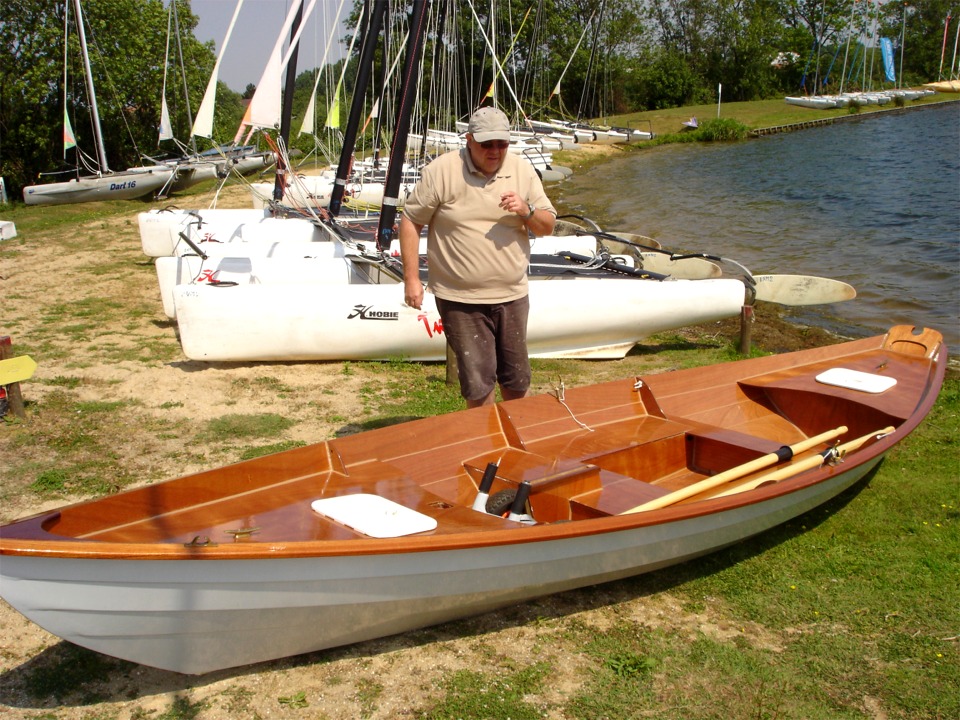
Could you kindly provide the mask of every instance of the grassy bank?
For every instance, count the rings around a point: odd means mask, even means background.
[[[935,94],[916,101],[908,101],[903,109],[891,103],[884,106],[863,106],[856,110],[841,108],[820,110],[800,107],[786,103],[782,98],[762,101],[740,102],[721,102],[720,106],[712,104],[640,112],[610,117],[603,120],[609,124],[653,131],[657,135],[669,135],[683,131],[682,122],[696,116],[700,122],[717,118],[732,119],[751,129],[767,128],[824,119],[860,116],[906,109],[944,102],[957,102],[958,98],[940,94]]]
[[[5,638],[0,660],[0,706],[10,717],[58,720],[316,718],[943,718],[960,716],[960,593],[955,582],[960,564],[957,494],[960,380],[952,374],[930,417],[863,482],[840,498],[790,523],[711,556],[633,579],[557,595],[481,617],[357,645],[198,678],[183,677],[132,665],[65,644],[0,606],[0,628]],[[151,203],[115,203],[44,209],[18,207],[3,216],[16,221],[19,237],[0,243],[1,335],[12,335],[17,354],[29,354],[40,364],[34,379],[22,386],[29,417],[0,425],[0,518],[4,521],[62,503],[408,418],[456,410],[462,405],[439,364],[362,363],[207,364],[188,361],[179,350],[174,325],[162,315],[152,264],[140,253],[135,214]],[[738,324],[732,321],[661,335],[643,343],[620,362],[534,360],[534,391],[549,392],[562,377],[566,387],[736,358]],[[760,305],[753,333],[757,352],[776,352],[836,341],[824,332],[783,322],[771,306]],[[209,198],[201,192],[178,205],[205,206]],[[240,191],[224,195],[226,204],[246,204]]]

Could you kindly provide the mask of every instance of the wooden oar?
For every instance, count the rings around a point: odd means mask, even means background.
[[[882,437],[895,431],[891,425],[881,430],[869,433],[863,436],[831,448],[796,463],[790,466],[776,470],[744,483],[710,496],[710,498],[722,497],[754,489],[763,485],[777,482],[808,470],[817,468],[832,458],[842,459],[847,453],[858,449],[871,439]]]
[[[837,437],[848,431],[846,425],[834,429],[763,456],[680,489],[627,510],[620,514],[629,514],[662,508],[745,476],[775,464],[788,461],[798,454]]]

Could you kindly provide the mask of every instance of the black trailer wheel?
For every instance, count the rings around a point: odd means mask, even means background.
[[[485,507],[487,513],[493,515],[504,517],[509,513],[517,494],[517,489],[511,488],[496,492],[487,499]]]

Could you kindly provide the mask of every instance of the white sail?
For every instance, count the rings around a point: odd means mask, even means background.
[[[312,135],[315,122],[315,100],[320,78],[322,75],[330,49],[334,42],[334,37],[337,27],[337,23],[335,19],[331,26],[330,33],[325,48],[323,58],[320,63],[313,88],[299,133],[301,135],[305,134]],[[354,39],[359,32],[359,26],[364,14],[364,8],[361,8],[358,21],[357,28],[354,33]],[[340,0],[335,18],[339,18],[342,11],[343,5],[345,0]]]
[[[165,96],[162,98],[161,117],[158,142],[173,139],[174,136],[167,103]]]
[[[238,0],[236,7],[211,75],[191,132],[192,136],[211,138],[213,130],[214,114],[219,69],[237,19],[244,0]]]
[[[297,0],[291,7],[250,104],[245,123],[253,127],[268,128],[279,128],[281,119],[282,75],[292,52],[298,42],[305,23],[317,0],[312,0],[304,11],[299,27],[291,39],[287,53],[282,56],[282,49],[285,37],[289,34],[296,17],[301,8],[302,2]]]
[[[158,144],[165,140],[169,140],[174,138],[166,96],[166,91],[167,73],[169,65],[169,51],[172,15],[172,10],[168,15],[168,23],[164,65],[164,71],[161,98],[161,115],[159,131]]]

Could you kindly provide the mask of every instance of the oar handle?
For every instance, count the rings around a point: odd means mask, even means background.
[[[831,457],[838,456],[842,458],[845,454],[859,449],[871,439],[882,437],[895,431],[893,426],[889,426],[881,430],[872,432],[860,437],[839,445],[824,452],[819,453],[787,467],[776,470],[737,486],[716,494],[711,497],[722,497],[754,489],[762,485],[778,482],[811,469],[815,469],[819,467]]]
[[[788,461],[794,456],[835,438],[847,432],[847,426],[841,426],[781,449],[781,451],[771,453],[720,473],[625,511],[620,514],[629,514],[662,508],[719,486],[780,462]]]

